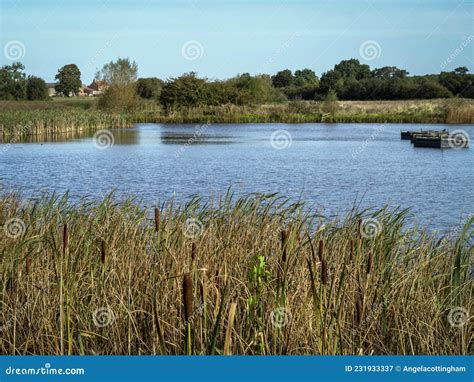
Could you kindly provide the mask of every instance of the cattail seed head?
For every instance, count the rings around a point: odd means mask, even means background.
[[[281,233],[281,237],[282,255],[282,262],[284,262],[285,263],[287,259],[287,247],[288,235],[288,231],[286,230],[282,230]]]
[[[159,232],[160,224],[160,213],[159,208],[155,208],[154,212],[155,224],[155,231],[158,232]]]
[[[328,281],[328,275],[327,264],[326,260],[322,259],[324,260],[321,263],[321,282],[323,285],[327,285]]]
[[[318,253],[319,259],[322,263],[324,259],[324,240],[320,239],[322,240],[319,240],[319,244]]]
[[[63,254],[65,254],[68,246],[68,231],[67,224],[64,224],[63,231]]]
[[[191,273],[187,273],[184,275],[183,282],[183,294],[184,314],[184,318],[186,323],[190,323],[189,322],[192,316],[193,310],[193,293],[192,280]]]

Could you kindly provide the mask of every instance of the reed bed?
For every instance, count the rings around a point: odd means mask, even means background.
[[[2,354],[246,354],[262,355],[279,354],[468,354],[472,349],[472,326],[469,318],[472,307],[472,218],[453,235],[442,238],[425,230],[407,226],[408,210],[351,211],[345,218],[325,219],[304,206],[273,195],[236,196],[230,191],[221,198],[203,201],[196,197],[181,205],[171,201],[153,209],[141,208],[131,200],[117,201],[110,195],[100,202],[84,200],[73,202],[66,196],[44,196],[28,200],[12,194],[0,196],[0,222],[3,226],[0,242],[0,322],[0,350]]]
[[[34,136],[51,136],[56,134],[89,133],[106,128],[126,128],[138,123],[317,123],[449,123],[457,124],[464,123],[474,123],[474,100],[390,101],[345,101],[328,104],[324,102],[298,101],[279,104],[238,106],[234,105],[206,106],[179,109],[165,111],[155,102],[143,101],[133,112],[121,113],[103,112],[97,109],[95,100],[76,100],[58,100],[46,102],[18,102],[0,103],[0,139],[7,142],[14,138],[22,138]]]
[[[0,139],[6,142],[12,139],[20,139],[33,136],[50,136],[58,134],[67,134],[90,133],[102,129],[132,127],[133,123],[131,116],[124,114],[115,114],[105,113],[98,111],[90,111],[77,108],[64,110],[59,109],[27,110],[8,110],[0,112]]]

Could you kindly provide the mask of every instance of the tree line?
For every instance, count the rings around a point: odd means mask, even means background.
[[[313,70],[306,68],[293,72],[287,68],[273,75],[264,74],[252,75],[246,73],[224,80],[213,80],[198,76],[194,71],[165,80],[157,78],[138,78],[138,65],[127,58],[120,58],[107,64],[97,72],[95,78],[107,81],[109,87],[100,98],[99,105],[106,109],[127,109],[135,107],[141,98],[155,101],[167,109],[213,105],[233,104],[238,105],[276,103],[291,100],[397,100],[447,98],[453,97],[474,98],[474,75],[465,67],[459,67],[452,71],[420,76],[410,76],[406,70],[391,66],[373,69],[355,59],[343,60],[319,77]],[[44,100],[49,98],[46,84],[43,79],[33,76],[26,76],[22,63],[14,63],[0,68],[0,99],[29,100]],[[56,93],[65,96],[77,95],[82,84],[80,69],[74,64],[68,64],[59,69],[56,78]]]

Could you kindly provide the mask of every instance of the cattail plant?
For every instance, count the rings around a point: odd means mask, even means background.
[[[321,264],[321,281],[322,285],[327,285],[328,281],[328,277],[327,262],[325,258],[324,257],[324,240],[320,239],[322,240],[319,240],[319,244],[318,253]]]
[[[446,239],[426,229],[411,225],[406,211],[385,209],[374,212],[390,235],[366,240],[355,234],[360,214],[355,210],[345,219],[326,219],[324,229],[315,230],[315,215],[312,209],[282,201],[279,197],[256,196],[220,199],[213,204],[199,202],[160,209],[161,219],[160,233],[149,219],[150,210],[128,201],[114,202],[73,202],[64,197],[46,195],[31,201],[6,193],[0,196],[0,222],[16,217],[28,223],[29,234],[14,240],[0,233],[0,289],[5,292],[1,297],[0,322],[6,322],[14,315],[14,325],[4,325],[0,337],[1,354],[105,354],[300,354],[468,354],[472,341],[469,323],[453,328],[446,317],[454,306],[471,310],[472,282],[469,272],[473,222],[468,222],[455,238]],[[183,240],[182,225],[184,217],[197,215],[208,222],[208,233],[193,241]],[[104,310],[104,323],[115,320],[114,324],[99,330],[91,316],[98,308],[108,308]],[[161,251],[157,251],[157,236],[165,229],[164,221],[167,229]],[[207,273],[190,269],[192,260],[205,266]],[[281,221],[291,222],[286,234],[281,234]],[[436,296],[436,304],[425,297]],[[291,317],[284,316],[291,305]],[[28,309],[19,310],[26,301]],[[31,324],[34,317],[43,318]]]
[[[192,354],[192,330],[191,323],[193,312],[193,283],[191,273],[186,273],[183,278],[183,297],[184,313],[185,335],[185,350],[188,355]]]
[[[67,250],[68,244],[68,228],[66,222],[63,227],[63,234],[62,238],[63,246],[63,255],[65,255]]]
[[[158,234],[160,227],[160,212],[159,208],[155,208],[154,211],[155,230]]]
[[[287,260],[287,255],[288,237],[288,229],[287,231],[286,229],[281,231],[281,240],[282,254],[281,261],[282,259],[282,264],[285,264]]]
[[[364,294],[359,285],[356,294],[356,323],[359,327],[363,320],[364,312]]]
[[[101,262],[104,266],[106,259],[106,244],[104,240],[101,240]]]

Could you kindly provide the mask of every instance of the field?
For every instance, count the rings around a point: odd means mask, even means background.
[[[383,209],[378,211],[353,211],[345,218],[328,220],[300,205],[270,194],[240,198],[230,192],[218,200],[205,201],[195,198],[185,205],[168,202],[155,209],[145,210],[130,201],[115,201],[111,195],[100,202],[84,201],[73,203],[65,196],[44,196],[34,200],[26,200],[17,195],[3,194],[0,198],[0,223],[4,226],[0,241],[0,332],[0,353],[5,354],[300,354],[467,354],[472,351],[473,336],[469,319],[472,306],[472,218],[444,238],[407,224],[408,211]]]
[[[131,127],[135,123],[302,123],[316,122],[335,123],[433,123],[474,123],[474,100],[451,99],[447,100],[374,101],[357,101],[323,102],[301,101],[278,104],[246,106],[227,105],[199,107],[169,111],[163,111],[157,103],[145,101],[141,102],[133,112],[115,113],[100,111],[97,107],[97,99],[84,97],[71,99],[57,98],[50,101],[0,101],[0,138],[6,140],[41,135],[46,137],[57,134],[66,134],[89,133],[103,128]]]

